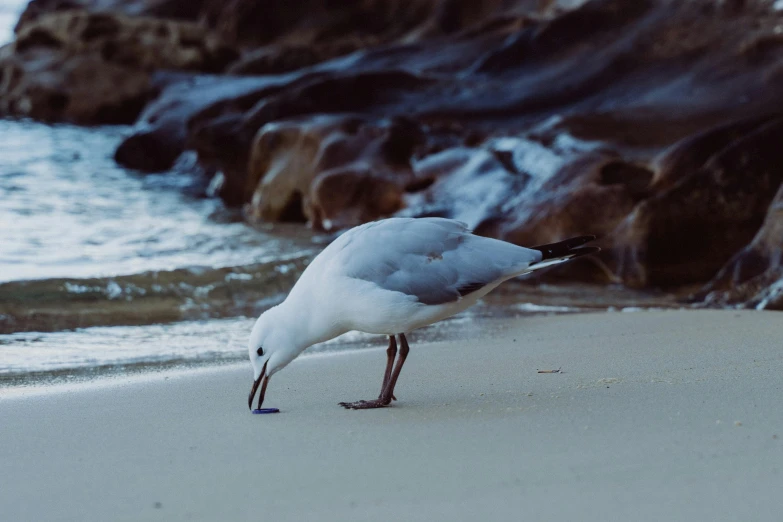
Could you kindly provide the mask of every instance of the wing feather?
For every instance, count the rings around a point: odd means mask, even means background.
[[[384,289],[414,296],[423,304],[434,305],[457,301],[466,295],[524,270],[528,265],[541,259],[541,253],[498,240],[473,235],[464,223],[442,218],[393,218],[357,227],[340,237],[333,245],[338,251],[331,266],[342,275],[371,282]]]

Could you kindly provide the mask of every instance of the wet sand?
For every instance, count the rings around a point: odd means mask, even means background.
[[[783,317],[774,312],[671,311],[571,315],[478,321],[474,332],[459,341],[416,343],[398,385],[395,407],[370,411],[344,411],[336,402],[376,396],[385,360],[384,348],[301,358],[271,380],[266,405],[282,409],[278,415],[250,416],[245,402],[251,381],[247,365],[156,375],[80,386],[8,393],[0,400],[0,511],[4,520],[338,520],[651,520],[780,520],[783,504]],[[560,368],[562,373],[537,373]]]

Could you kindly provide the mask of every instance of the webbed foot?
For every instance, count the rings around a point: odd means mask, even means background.
[[[352,402],[342,402],[338,404],[347,409],[353,409],[357,410],[362,409],[371,409],[388,407],[392,401],[380,399],[368,400],[363,400]]]

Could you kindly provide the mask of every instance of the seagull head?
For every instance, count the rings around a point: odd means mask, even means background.
[[[262,314],[255,323],[250,336],[248,346],[248,352],[253,371],[253,384],[248,400],[248,406],[252,410],[252,402],[260,386],[260,391],[257,408],[261,408],[269,380],[272,375],[283,368],[296,357],[301,350],[293,338],[293,332],[282,324],[275,307]]]

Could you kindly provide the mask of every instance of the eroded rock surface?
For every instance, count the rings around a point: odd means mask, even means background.
[[[316,227],[328,230],[350,226],[392,214],[403,207],[403,195],[408,185],[413,185],[415,178],[410,162],[413,150],[424,139],[422,131],[412,122],[400,119],[391,121],[374,121],[354,115],[340,114],[302,120],[286,120],[267,124],[261,128],[252,145],[246,189],[252,193],[248,210],[253,218],[270,221],[300,220],[304,217]]]

